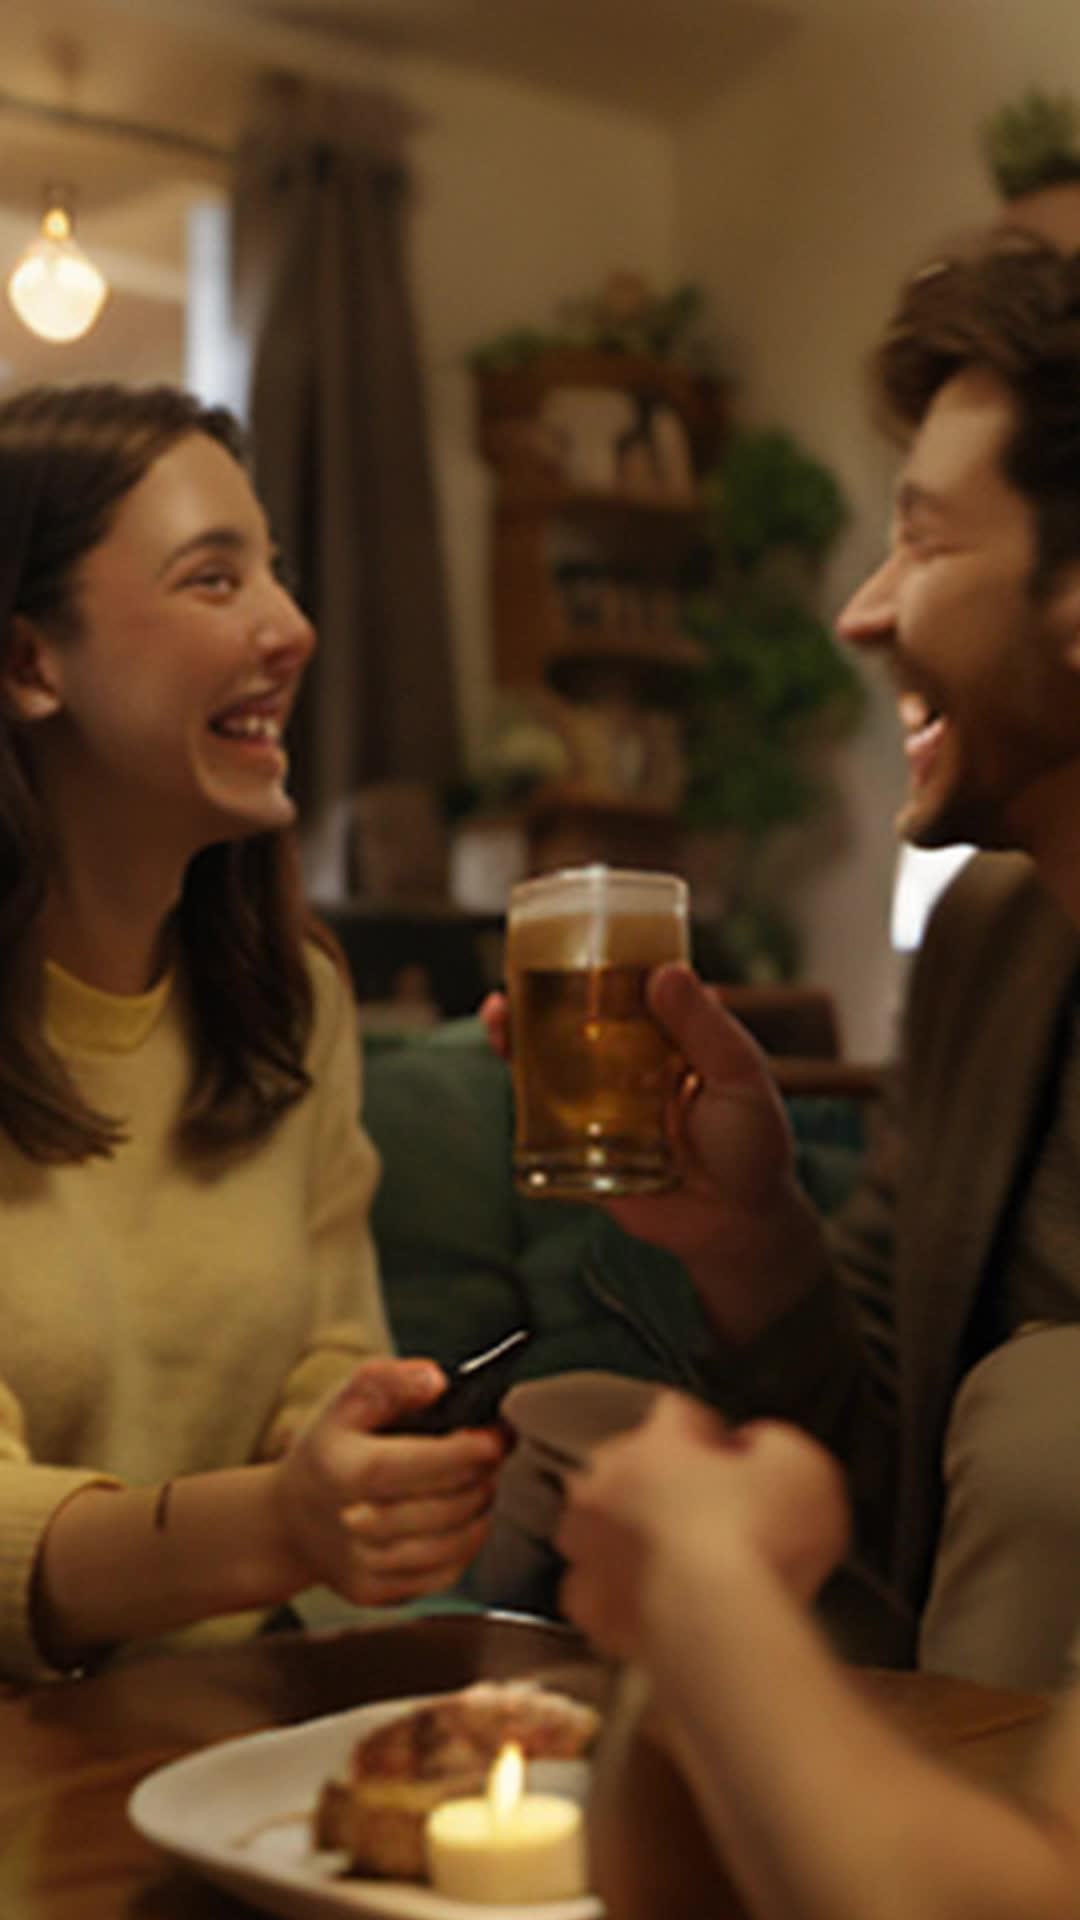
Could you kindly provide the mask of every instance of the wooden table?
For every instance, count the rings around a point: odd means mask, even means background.
[[[228,1649],[147,1656],[92,1677],[41,1687],[0,1699],[0,1915],[3,1920],[240,1920],[252,1910],[173,1865],[133,1832],[124,1813],[129,1792],[147,1772],[207,1742],[301,1721],[371,1700],[465,1685],[473,1678],[536,1674],[576,1692],[601,1697],[606,1678],[569,1630],[507,1616],[448,1615],[317,1635],[282,1634]],[[1041,1697],[995,1692],[916,1674],[867,1674],[865,1684],[915,1739],[954,1758],[979,1777],[1006,1784],[1017,1778],[1047,1706]]]

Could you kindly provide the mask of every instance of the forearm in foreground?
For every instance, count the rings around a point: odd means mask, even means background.
[[[1052,1795],[1058,1811],[1043,1822],[964,1782],[908,1745],[860,1695],[790,1596],[763,1567],[718,1567],[713,1544],[688,1548],[697,1565],[671,1569],[649,1612],[653,1625],[647,1659],[659,1707],[720,1853],[756,1920],[1013,1920],[1075,1920],[1080,1908],[1080,1856],[1066,1793]]]

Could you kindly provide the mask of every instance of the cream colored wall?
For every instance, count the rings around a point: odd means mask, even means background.
[[[785,424],[835,468],[858,511],[829,583],[835,607],[877,550],[887,513],[892,462],[867,425],[858,370],[903,273],[951,235],[991,219],[998,206],[982,169],[976,130],[990,110],[1032,85],[1077,88],[1080,71],[1080,10],[1073,0],[1025,0],[1021,8],[986,0],[863,0],[856,20],[836,21],[836,0],[822,0],[768,61],[679,131],[674,144],[679,264],[708,287],[746,418]],[[871,721],[842,759],[851,840],[844,858],[813,874],[802,903],[808,976],[832,985],[839,998],[849,1051],[876,1058],[888,1047],[898,987],[897,965],[887,946],[886,917],[894,852],[890,821],[904,781],[891,700],[875,684]]]
[[[416,195],[412,227],[413,284],[429,391],[435,460],[444,524],[462,716],[468,747],[474,751],[484,726],[491,675],[488,563],[490,494],[487,471],[472,447],[471,387],[463,360],[470,347],[504,330],[553,322],[559,302],[592,291],[608,271],[628,264],[666,286],[672,275],[674,228],[672,148],[664,134],[634,117],[573,104],[548,92],[467,75],[444,65],[411,63],[402,75],[404,91],[425,122],[411,146]]]

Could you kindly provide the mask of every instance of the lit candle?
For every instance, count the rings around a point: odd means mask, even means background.
[[[582,1809],[571,1799],[554,1794],[524,1793],[524,1760],[520,1746],[511,1743],[502,1749],[490,1772],[485,1796],[445,1801],[429,1814],[425,1830],[429,1877],[435,1889],[443,1895],[483,1904],[539,1902],[580,1896],[586,1890],[586,1855]]]

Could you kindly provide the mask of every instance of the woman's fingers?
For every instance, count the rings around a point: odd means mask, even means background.
[[[452,1586],[475,1557],[486,1537],[495,1488],[495,1472],[504,1444],[499,1434],[482,1431],[438,1438],[402,1436],[366,1436],[364,1444],[370,1455],[362,1476],[361,1497],[343,1505],[339,1516],[345,1565],[339,1589],[357,1604],[386,1605]]]
[[[383,1546],[407,1539],[429,1536],[434,1538],[463,1529],[491,1507],[494,1489],[491,1480],[486,1478],[454,1494],[445,1497],[383,1502],[361,1502],[345,1510],[342,1516],[343,1523],[356,1540],[368,1546]]]
[[[334,1423],[359,1432],[373,1432],[426,1406],[443,1392],[447,1384],[447,1375],[435,1361],[419,1358],[403,1359],[387,1356],[364,1361],[336,1393],[323,1412]]]
[[[499,1428],[462,1430],[444,1437],[380,1435],[365,1436],[354,1444],[345,1435],[338,1450],[337,1473],[342,1506],[453,1496],[475,1485],[491,1484],[505,1453],[508,1441]]]
[[[379,1548],[356,1542],[350,1565],[338,1584],[347,1597],[359,1604],[382,1605],[427,1592],[439,1591],[453,1584],[476,1556],[488,1533],[488,1519],[486,1513],[466,1526],[447,1533],[412,1537]]]

